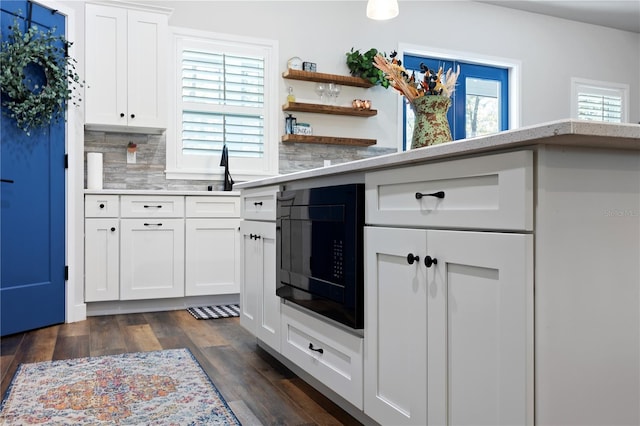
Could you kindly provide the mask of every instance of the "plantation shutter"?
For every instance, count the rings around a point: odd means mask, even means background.
[[[619,90],[611,89],[606,89],[594,87],[582,86],[578,88],[578,119],[585,120],[611,122],[619,123],[623,121],[623,97]]]
[[[189,49],[183,49],[181,62],[182,76],[182,150],[184,155],[211,155],[220,156],[225,142],[230,156],[256,158],[264,156],[264,117],[265,113],[264,92],[265,79],[264,72],[264,58],[259,57]]]

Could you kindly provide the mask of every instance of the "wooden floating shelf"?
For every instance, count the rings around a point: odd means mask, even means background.
[[[368,88],[373,86],[371,83],[364,79],[358,77],[346,76],[307,71],[287,69],[282,75],[284,79],[289,79],[307,81],[322,83],[335,83],[348,86]]]
[[[335,137],[323,136],[307,135],[287,134],[282,136],[282,142],[287,143],[301,143],[324,144],[359,146],[369,146],[374,145],[378,142],[374,139],[363,139],[355,138]]]
[[[362,117],[369,117],[377,115],[377,110],[371,109],[368,110],[364,109],[358,109],[351,107],[336,106],[317,104],[293,102],[288,102],[281,108],[285,111],[307,112],[314,113],[318,113],[336,115],[342,115]]]

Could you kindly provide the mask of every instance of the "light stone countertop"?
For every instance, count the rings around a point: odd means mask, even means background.
[[[84,189],[84,195],[140,195],[163,196],[168,196],[172,195],[179,196],[240,196],[240,191],[205,191],[183,190],[135,190],[113,189],[108,189],[96,190]]]
[[[640,125],[632,124],[617,124],[571,120],[567,119],[501,132],[496,134],[450,142],[429,147],[344,163],[251,181],[235,184],[233,189],[247,189],[279,184],[299,180],[371,170],[427,162],[477,154],[485,154],[523,147],[542,145],[567,146],[591,148],[623,149],[640,151]]]

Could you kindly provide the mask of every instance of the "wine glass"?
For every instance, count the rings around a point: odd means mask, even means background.
[[[329,86],[329,88],[331,99],[333,103],[337,103],[337,99],[341,91],[341,87],[339,84],[331,83]]]
[[[318,83],[315,88],[315,92],[319,95],[321,104],[324,100],[324,96],[326,92],[327,94],[327,87],[322,83]]]

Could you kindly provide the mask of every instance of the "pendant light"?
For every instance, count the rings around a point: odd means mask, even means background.
[[[397,16],[399,12],[399,9],[397,0],[368,0],[366,14],[368,18],[376,20],[386,20],[391,19]]]

